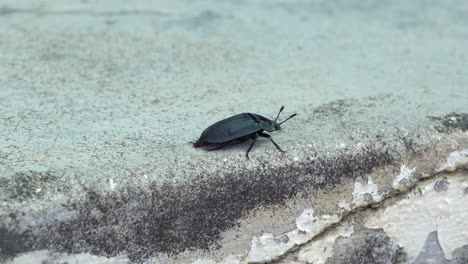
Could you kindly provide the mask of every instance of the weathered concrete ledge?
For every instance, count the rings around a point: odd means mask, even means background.
[[[457,176],[445,175],[448,183],[440,183],[441,173],[468,168],[468,138],[466,132],[466,114],[451,114],[433,123],[436,129],[452,132],[442,134],[433,129],[430,134],[423,135],[401,130],[390,139],[374,139],[321,153],[312,146],[288,148],[288,156],[278,155],[269,160],[246,161],[242,166],[225,165],[215,173],[192,174],[189,181],[173,184],[137,186],[123,186],[116,190],[104,192],[82,185],[83,196],[79,199],[72,197],[38,210],[36,206],[24,209],[24,204],[41,203],[41,197],[36,189],[47,192],[44,182],[57,177],[53,172],[16,174],[10,181],[2,180],[3,192],[12,202],[3,208],[2,253],[4,257],[12,257],[32,250],[47,250],[51,252],[76,254],[83,253],[109,257],[124,256],[132,261],[169,258],[180,263],[188,252],[197,252],[189,258],[199,255],[235,256],[239,263],[262,262],[283,258],[286,253],[299,249],[300,259],[317,258],[316,251],[305,257],[308,245],[314,245],[314,239],[334,232],[337,224],[345,226],[349,237],[349,228],[368,225],[361,214],[370,214],[365,209],[381,207],[387,200],[399,201],[430,179],[438,180],[434,189],[447,190],[449,185],[459,189],[468,184],[467,175]],[[284,233],[261,233],[256,236],[258,228],[249,234],[248,225],[262,225],[264,229],[280,230],[288,227],[277,227],[289,221],[300,210],[304,210],[296,220],[296,228]],[[394,258],[405,254],[406,246],[400,246],[389,252],[387,257],[395,264]],[[238,247],[228,246],[240,236],[254,238],[237,241]],[[387,244],[389,239],[384,231],[369,231],[384,237]],[[459,205],[446,204],[463,211],[465,203],[459,201]],[[350,240],[347,246],[357,250],[356,241]],[[463,219],[465,214],[452,213],[452,217]],[[263,220],[267,215],[276,218],[274,222]],[[386,224],[374,224],[373,228],[385,228]],[[456,230],[464,230],[464,220]],[[460,242],[465,239],[466,234],[460,234]],[[279,216],[275,215],[278,210],[286,215]],[[454,181],[461,184],[448,184]],[[366,213],[356,213],[362,210]]]
[[[430,260],[442,263],[466,263],[468,239],[467,228],[466,158],[468,146],[467,47],[468,10],[463,0],[428,4],[424,1],[311,1],[145,1],[120,2],[110,1],[68,3],[52,0],[27,0],[0,6],[0,261],[8,263],[109,263],[254,263],[258,262],[297,263],[423,263]],[[271,118],[285,104],[284,116],[299,114],[271,136],[286,152],[283,156],[267,141],[259,140],[247,161],[244,156],[246,144],[211,152],[194,149],[191,144],[209,124],[240,112],[254,112]]]

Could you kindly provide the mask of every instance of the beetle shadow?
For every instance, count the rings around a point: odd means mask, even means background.
[[[199,147],[203,150],[208,152],[217,151],[221,151],[224,153],[230,153],[241,152],[244,156],[252,142],[252,140],[244,140],[242,141],[232,141],[227,143],[219,144],[212,144]],[[258,139],[250,152],[251,155],[260,145],[262,145],[268,143],[263,140]]]

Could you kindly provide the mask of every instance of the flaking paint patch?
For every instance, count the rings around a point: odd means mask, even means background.
[[[338,204],[338,205],[342,210],[347,211],[351,210],[350,205],[346,200],[341,200]]]
[[[115,190],[117,186],[117,182],[116,184],[115,182],[111,177],[109,180],[109,186],[111,190]]]
[[[449,172],[453,172],[457,169],[468,169],[468,149],[463,149],[465,150],[457,151],[450,153],[445,163],[444,163],[436,169],[437,173],[445,171]]]
[[[411,181],[411,177],[414,172],[416,169],[416,167],[415,167],[411,169],[406,166],[407,165],[402,165],[400,169],[400,174],[399,174],[395,177],[392,185],[394,189],[397,189],[402,190],[410,186]]]
[[[324,264],[329,257],[333,255],[333,247],[335,240],[339,237],[349,237],[354,231],[353,226],[347,225],[339,225],[324,236],[320,236],[320,237],[311,241],[300,249],[297,255],[298,259],[301,263],[305,263]]]
[[[373,183],[371,177],[368,177],[368,182],[364,184],[358,181],[355,182],[354,186],[353,195],[353,199],[354,207],[362,207],[374,202],[379,202],[382,200],[382,196],[383,195],[379,194],[379,189],[377,185]]]
[[[216,261],[209,259],[199,259],[191,263],[192,264],[239,264],[244,263],[242,260],[243,257],[240,255],[229,255],[229,256],[222,260],[223,261],[217,262]]]
[[[314,216],[314,209],[307,209],[296,219],[296,224],[297,228],[285,234],[277,236],[266,232],[259,237],[254,237],[252,240],[252,244],[246,260],[247,263],[255,263],[272,261],[280,257],[295,247],[303,244],[311,240],[318,234],[331,225],[341,221],[341,216],[335,215],[328,215]]]
[[[459,172],[452,175],[440,175],[446,177],[450,187],[445,192],[435,192],[434,185],[437,179],[434,179],[412,192],[407,194],[405,198],[400,200],[394,204],[380,210],[366,221],[366,227],[371,228],[383,228],[387,234],[399,243],[408,255],[408,260],[411,262],[416,258],[423,247],[427,236],[431,232],[438,231],[440,244],[447,258],[451,258],[454,250],[464,245],[468,244],[468,211],[468,196],[463,192],[468,186],[468,173]]]

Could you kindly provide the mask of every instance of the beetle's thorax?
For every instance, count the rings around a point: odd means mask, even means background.
[[[264,124],[262,124],[262,128],[267,131],[270,132],[277,131],[275,130],[280,130],[281,128],[279,124],[271,120],[268,120],[268,122],[264,122]]]
[[[256,114],[249,113],[250,116],[260,125],[263,130],[270,132],[281,129],[278,123],[274,121],[260,115]]]

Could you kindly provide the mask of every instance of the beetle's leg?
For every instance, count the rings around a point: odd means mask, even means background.
[[[280,148],[278,144],[276,144],[270,135],[263,132],[261,132],[257,134],[262,137],[269,138],[271,141],[275,146],[278,150],[284,153],[284,151]]]
[[[249,159],[249,155],[248,155],[251,150],[253,147],[258,137],[258,135],[256,134],[252,136],[252,138],[253,140],[246,153],[246,158]]]

